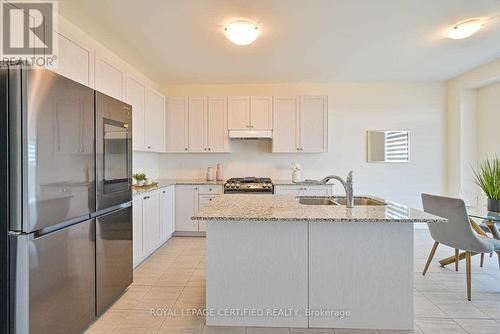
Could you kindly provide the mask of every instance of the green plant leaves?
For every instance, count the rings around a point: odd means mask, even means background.
[[[477,169],[473,169],[476,183],[490,199],[500,200],[500,158],[492,158],[480,162]]]

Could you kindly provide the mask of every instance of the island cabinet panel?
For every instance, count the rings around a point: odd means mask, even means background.
[[[309,229],[309,305],[311,310],[325,310],[338,311],[337,315],[327,317],[311,315],[309,319],[309,327],[328,328],[368,328],[409,330],[413,328],[413,224],[384,222],[327,223],[319,222],[310,222]],[[341,316],[342,312],[349,312],[348,316]]]
[[[207,325],[238,326],[303,327],[308,327],[308,318],[304,313],[308,306],[308,258],[307,254],[308,244],[308,222],[282,222],[244,221],[240,222],[212,221],[207,224],[207,240],[206,305],[208,309],[215,310],[213,315],[209,314],[206,318]],[[263,311],[262,315],[256,316],[241,314],[237,315],[223,314],[222,310],[237,310],[258,309]],[[299,314],[283,316],[272,314],[273,310],[289,310],[292,309],[299,310]]]

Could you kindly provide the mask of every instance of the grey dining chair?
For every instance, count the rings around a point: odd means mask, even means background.
[[[459,254],[459,250],[466,251],[466,270],[467,292],[467,299],[471,301],[471,256],[476,254],[498,252],[500,267],[500,240],[498,240],[479,235],[474,232],[469,222],[466,207],[463,200],[459,199],[432,195],[428,194],[422,194],[423,207],[425,212],[449,219],[447,223],[437,224],[428,224],[429,229],[431,236],[435,241],[430,253],[423,272],[425,276],[437,248],[440,243],[455,249],[455,257],[456,269],[458,268]]]

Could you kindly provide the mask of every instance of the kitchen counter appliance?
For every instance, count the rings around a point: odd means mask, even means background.
[[[244,177],[246,178],[232,178],[228,179],[224,185],[224,193],[227,194],[274,194],[274,186],[270,178]]]

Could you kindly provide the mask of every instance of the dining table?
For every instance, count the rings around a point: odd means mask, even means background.
[[[499,229],[500,223],[500,212],[489,211],[486,206],[478,206],[474,207],[467,207],[467,211],[469,218],[470,223],[472,227],[476,233],[482,236],[488,237],[487,233],[479,224],[485,224],[482,226],[487,226],[487,227],[493,238],[500,240],[500,233]],[[457,257],[451,256],[446,258],[439,261],[440,265],[443,267],[447,265],[455,263]],[[458,257],[459,261],[465,258],[466,254],[465,252],[461,252]],[[481,267],[484,260],[484,254],[481,254]],[[478,253],[472,253],[472,255],[478,255]],[[481,221],[478,225],[477,219]]]

